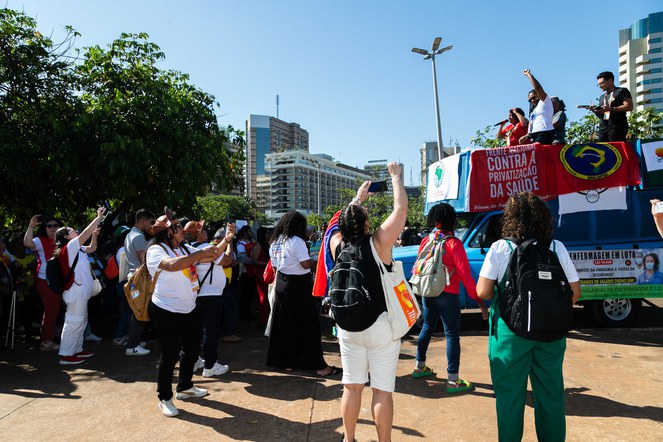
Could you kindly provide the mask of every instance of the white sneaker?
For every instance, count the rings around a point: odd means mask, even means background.
[[[92,333],[88,334],[90,335],[85,336],[85,341],[92,342],[98,342],[102,341],[102,338],[97,336]]]
[[[205,361],[199,356],[197,361],[195,363],[193,369],[194,372],[198,371],[199,369],[203,369],[204,367]]]
[[[172,417],[177,416],[179,412],[178,410],[174,405],[171,398],[171,400],[161,400],[158,405],[159,408],[163,415],[167,417]]]
[[[202,373],[203,377],[211,377],[224,374],[229,371],[229,366],[227,365],[220,364],[216,361],[214,365],[211,369],[204,368]]]
[[[208,389],[199,388],[194,386],[189,389],[176,393],[176,398],[179,399],[198,398],[206,396],[208,393]]]
[[[125,355],[132,356],[139,356],[146,355],[150,353],[150,350],[148,349],[143,348],[143,347],[139,345],[133,348],[127,348],[125,351]]]

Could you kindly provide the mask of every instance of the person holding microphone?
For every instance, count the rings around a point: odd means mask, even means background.
[[[497,140],[507,138],[507,146],[515,146],[521,144],[520,139],[527,134],[529,120],[525,117],[524,112],[521,108],[516,107],[509,110],[508,119],[501,121],[498,125],[500,126],[497,133]]]

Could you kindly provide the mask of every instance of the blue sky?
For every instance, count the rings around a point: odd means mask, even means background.
[[[576,120],[584,114],[575,107],[598,97],[595,75],[602,70],[618,71],[618,31],[649,14],[663,10],[661,0],[518,2],[423,0],[417,1],[283,0],[223,1],[118,0],[110,1],[68,0],[6,0],[6,6],[36,18],[39,30],[56,40],[63,35],[63,26],[70,25],[83,35],[76,40],[76,47],[105,46],[124,32],[145,32],[167,55],[161,67],[189,73],[192,83],[217,97],[220,123],[243,129],[249,114],[276,115],[275,95],[280,95],[280,118],[298,123],[309,132],[311,153],[328,153],[343,162],[361,167],[370,159],[400,160],[406,167],[406,184],[418,185],[419,149],[424,141],[434,141],[436,136],[431,64],[410,51],[412,47],[429,48],[435,36],[442,36],[442,45],[454,45],[452,50],[437,57],[437,65],[443,142],[447,146],[451,137],[465,148],[476,131],[505,118],[508,108],[516,106],[527,109],[526,96],[531,87],[521,71],[529,67],[547,92],[565,100],[569,120]]]

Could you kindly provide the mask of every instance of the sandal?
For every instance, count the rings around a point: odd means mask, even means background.
[[[413,371],[411,375],[412,377],[416,379],[425,377],[435,375],[435,373],[432,369],[427,366],[424,366],[424,367],[420,369],[418,368]]]
[[[460,393],[474,390],[474,386],[470,381],[459,379],[455,382],[448,382],[447,387],[447,393]]]
[[[336,366],[331,366],[329,372],[325,374],[317,374],[321,377],[329,377],[334,376],[340,374],[342,374],[343,371],[342,368],[334,367]]]

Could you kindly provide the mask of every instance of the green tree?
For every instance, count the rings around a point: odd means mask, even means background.
[[[474,137],[469,141],[472,145],[485,148],[494,148],[499,147],[506,146],[506,138],[499,139],[494,135],[490,134],[493,130],[493,126],[488,126],[482,130],[477,130]]]
[[[307,215],[307,225],[315,227],[318,231],[329,219],[329,218],[323,215],[318,215],[317,213],[314,213]]]
[[[663,137],[663,126],[660,125],[663,120],[663,112],[659,111],[652,107],[648,107],[640,111],[631,111],[627,117],[629,126],[628,140],[633,141],[639,139],[651,139]],[[567,142],[571,144],[576,143],[591,142],[597,140],[600,119],[592,113],[588,113],[579,120],[571,122],[567,130]]]
[[[265,225],[269,224],[273,221],[263,213],[257,211],[251,203],[250,199],[240,196],[220,195],[214,195],[210,194],[198,198],[193,210],[197,217],[213,223],[218,222],[223,222],[227,220],[233,221],[239,219],[251,220],[256,218],[261,225]]]

